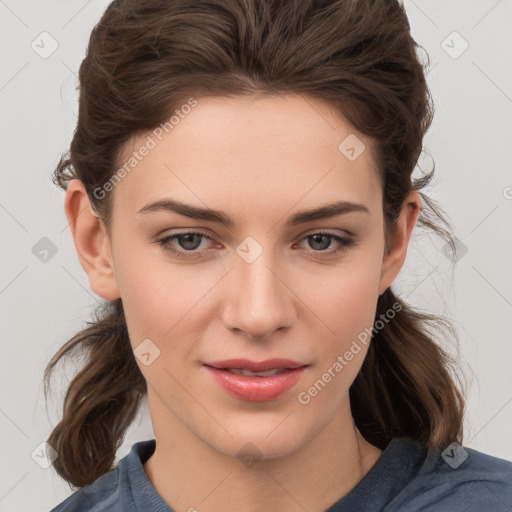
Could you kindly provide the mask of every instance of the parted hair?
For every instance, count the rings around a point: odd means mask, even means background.
[[[291,94],[323,100],[371,140],[383,190],[384,230],[387,238],[392,231],[409,191],[418,190],[422,200],[418,228],[430,230],[455,249],[451,227],[439,205],[421,191],[434,178],[434,168],[414,179],[412,175],[423,149],[423,138],[432,123],[434,108],[420,55],[421,47],[413,40],[404,6],[395,0],[113,0],[93,29],[79,72],[79,113],[70,148],[61,157],[52,177],[55,184],[65,190],[71,179],[82,180],[94,209],[110,231],[113,194],[95,194],[117,171],[125,145],[134,135],[146,133],[166,122],[172,113],[190,97]],[[364,363],[350,389],[351,410],[358,429],[369,442],[382,449],[396,436],[409,436],[428,448],[442,448],[454,441],[462,442],[463,398],[452,359],[439,343],[444,333],[457,337],[450,320],[415,309],[389,288],[379,297],[375,319],[393,308],[396,316],[373,334]],[[64,398],[62,418],[47,440],[58,453],[54,469],[74,487],[84,487],[112,468],[117,451],[147,389],[131,348],[121,298],[101,303],[84,329],[75,334],[52,358],[44,373],[46,395],[51,387],[51,377],[59,361],[80,356],[82,364],[70,382]]]

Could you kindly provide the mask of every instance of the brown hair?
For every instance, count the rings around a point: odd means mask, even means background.
[[[392,229],[407,193],[430,184],[435,169],[418,179],[412,179],[433,114],[432,100],[403,5],[396,0],[117,0],[111,3],[91,34],[86,56],[79,70],[79,116],[69,152],[62,157],[54,173],[54,182],[65,190],[71,178],[83,181],[92,204],[109,229],[113,194],[95,194],[113,175],[131,136],[144,133],[166,122],[170,114],[190,97],[292,93],[322,99],[347,118],[352,125],[374,143],[382,185],[386,236]],[[398,303],[395,318],[374,334],[366,359],[349,392],[355,423],[367,441],[383,449],[394,436],[410,436],[429,448],[442,447],[455,440],[462,442],[463,397],[454,382],[448,355],[438,346],[433,329],[456,331],[446,319],[414,310],[388,288],[379,299],[375,319]],[[94,321],[65,344],[51,360],[45,372],[45,391],[56,364],[66,356],[84,354],[88,359],[69,385],[64,401],[63,417],[47,441],[59,454],[53,465],[59,474],[77,488],[90,483],[111,468],[126,429],[133,420],[147,387],[131,349],[121,299],[106,302],[97,312]],[[421,191],[422,204],[418,224],[442,236],[455,249],[449,225],[438,206]]]

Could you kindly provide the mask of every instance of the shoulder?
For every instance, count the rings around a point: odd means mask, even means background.
[[[510,512],[512,508],[512,462],[485,454],[476,450],[461,446],[457,443],[452,443],[446,449],[431,451],[427,454],[414,477],[394,501],[394,507],[390,509],[399,512],[417,511],[454,512],[460,511],[469,512]]]
[[[137,442],[132,446],[131,450],[119,463],[116,468],[106,473],[90,484],[77,491],[49,512],[134,512],[139,510],[135,504],[132,492],[144,478],[142,464],[153,452],[155,448],[155,440]]]
[[[87,512],[98,512],[109,511],[113,512],[119,510],[116,506],[119,502],[119,471],[117,468],[103,475],[91,484],[82,488],[74,493],[49,512]]]

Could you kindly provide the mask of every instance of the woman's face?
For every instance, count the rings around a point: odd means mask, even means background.
[[[378,296],[391,284],[399,269],[397,264],[386,266],[381,187],[368,142],[339,115],[322,102],[293,95],[276,97],[201,98],[192,108],[183,108],[168,127],[135,138],[126,149],[120,168],[136,151],[138,156],[125,166],[126,174],[110,191],[114,196],[110,249],[115,283],[124,306],[131,342],[147,384],[152,419],[157,437],[169,424],[197,437],[221,453],[235,456],[245,449],[266,457],[285,455],[301,447],[330,424],[351,421],[348,391],[366,355],[369,330],[373,324]],[[251,371],[276,370],[268,377],[232,370],[243,367]],[[336,213],[322,209],[337,204]],[[253,364],[286,358],[257,367]]]

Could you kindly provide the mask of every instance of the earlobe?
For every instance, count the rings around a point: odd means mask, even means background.
[[[420,212],[421,206],[421,199],[417,191],[411,191],[403,203],[400,216],[391,233],[390,232],[389,249],[383,261],[378,293],[381,294],[390,286],[402,268],[406,258],[409,242]]]
[[[79,260],[82,267],[88,275],[91,290],[104,299],[111,300],[118,299],[120,295],[115,274],[110,241],[104,223],[93,209],[83,183],[76,178],[70,182],[67,188],[65,202],[65,210]]]

